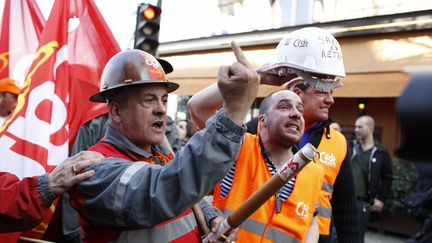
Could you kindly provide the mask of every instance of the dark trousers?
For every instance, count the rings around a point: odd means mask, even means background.
[[[362,242],[364,242],[365,235],[367,226],[368,224],[370,211],[369,209],[370,205],[368,201],[358,199],[357,202],[357,207],[359,219],[359,233],[361,241]]]

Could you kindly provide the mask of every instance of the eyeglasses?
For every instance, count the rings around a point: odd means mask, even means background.
[[[298,75],[302,77],[304,81],[311,85],[313,88],[319,90],[323,92],[330,92],[336,88],[341,87],[342,85],[341,81],[339,79],[323,78],[325,79],[312,76],[310,73],[299,71]]]

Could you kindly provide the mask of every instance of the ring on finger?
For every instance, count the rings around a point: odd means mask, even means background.
[[[80,169],[77,168],[75,164],[73,165],[72,166],[72,170],[76,175],[79,171],[80,173]]]

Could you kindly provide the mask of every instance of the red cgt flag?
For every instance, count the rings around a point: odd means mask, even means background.
[[[22,92],[18,98],[18,104],[10,118],[0,130],[0,153],[2,157],[0,164],[0,171],[10,172],[21,178],[23,177],[43,174],[51,170],[68,156],[70,144],[72,144],[79,126],[91,116],[106,112],[106,107],[89,101],[88,97],[99,90],[100,77],[105,63],[120,49],[105,21],[92,0],[56,0],[41,37],[39,46],[26,76]],[[39,238],[46,229],[46,224],[42,224],[37,228],[33,230],[31,237]]]
[[[11,77],[15,80],[17,85],[21,86],[24,81],[27,70],[33,59],[33,54],[36,50],[45,24],[45,20],[35,0],[5,0],[4,6],[0,36],[0,80],[7,77]],[[12,233],[8,234],[0,234],[0,242],[8,243],[9,242],[16,242],[20,234],[18,233]],[[1,159],[2,163],[8,162]]]
[[[37,175],[50,171],[59,163],[67,157],[69,148],[80,125],[89,118],[89,114],[97,114],[97,111],[105,112],[105,106],[99,107],[97,103],[89,102],[88,97],[99,90],[100,77],[105,63],[120,49],[112,34],[93,1],[89,0],[73,1],[67,1],[56,0],[41,38],[39,47],[34,56],[34,60],[28,71],[22,92],[18,99],[17,107],[11,117],[0,131],[0,153],[5,155],[0,163],[0,170],[12,172],[19,177]]]
[[[31,63],[33,58],[32,54],[36,51],[45,24],[45,20],[40,10],[37,5],[35,0],[5,0],[0,37],[0,79],[11,77],[16,80],[18,84],[22,84],[25,78],[26,71]]]

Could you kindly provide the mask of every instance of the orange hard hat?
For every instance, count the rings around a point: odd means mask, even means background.
[[[20,88],[16,85],[14,80],[9,78],[5,78],[0,80],[0,92],[8,92],[16,95],[20,94],[21,90],[21,88]]]
[[[151,84],[159,84],[166,85],[169,93],[175,90],[179,87],[179,84],[168,81],[165,75],[164,67],[167,65],[162,60],[162,64],[153,56],[143,51],[134,49],[135,50],[128,50],[122,51],[112,57],[106,65],[103,71],[101,79],[101,87],[99,92],[91,96],[90,100],[94,102],[106,102],[109,96],[122,91],[131,86]]]

